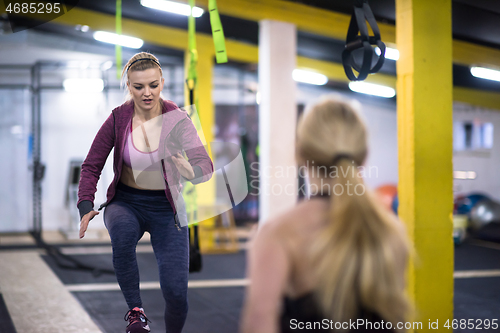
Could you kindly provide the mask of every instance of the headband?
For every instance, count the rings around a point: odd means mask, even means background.
[[[127,71],[129,70],[132,65],[139,61],[144,60],[149,60],[154,62],[155,63],[161,68],[161,67],[160,63],[156,60],[152,58],[140,58],[135,60],[127,67]]]

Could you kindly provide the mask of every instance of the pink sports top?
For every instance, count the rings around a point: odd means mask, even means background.
[[[125,145],[123,155],[123,161],[125,165],[135,170],[140,171],[161,171],[161,162],[158,157],[158,149],[151,152],[143,152],[137,149],[134,144],[131,133],[132,133],[132,124],[126,138]]]

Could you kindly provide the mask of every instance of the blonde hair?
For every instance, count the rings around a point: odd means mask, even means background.
[[[126,86],[126,82],[128,81],[128,73],[136,71],[141,71],[146,70],[152,68],[159,68],[161,78],[163,75],[162,69],[159,61],[153,54],[146,52],[140,52],[133,55],[125,65],[122,71],[121,78],[121,87]],[[132,95],[127,87],[127,93],[125,98],[126,102],[132,99]],[[160,103],[162,103],[163,96],[160,92]],[[138,60],[141,59],[151,59],[154,61],[148,60]]]
[[[395,216],[384,209],[374,198],[372,192],[366,190],[360,195],[343,190],[340,195],[331,194],[330,209],[325,217],[328,222],[317,240],[312,244],[308,254],[314,276],[317,282],[314,292],[317,302],[324,314],[336,322],[344,322],[350,319],[356,320],[362,309],[376,314],[386,321],[392,322],[394,327],[408,316],[410,308],[404,289],[404,270],[409,253],[409,244],[405,233]],[[367,153],[367,137],[366,128],[355,107],[350,103],[331,97],[322,100],[307,110],[300,119],[297,130],[296,158],[299,162],[314,161],[315,165],[339,168],[332,184],[340,184],[344,190],[351,184],[354,189],[356,185],[365,186],[357,167],[364,163]],[[347,156],[336,161],[335,157],[340,155]]]

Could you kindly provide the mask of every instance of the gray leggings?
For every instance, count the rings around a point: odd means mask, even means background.
[[[104,216],[105,225],[110,235],[113,249],[113,263],[119,285],[129,308],[142,307],[139,286],[139,272],[136,257],[136,246],[146,230],[151,234],[151,242],[158,264],[161,289],[166,303],[165,314],[166,333],[180,333],[184,325],[188,311],[187,290],[189,267],[189,248],[188,227],[182,227],[180,232],[174,224],[174,212],[163,191],[139,190],[119,183],[115,196],[105,209]]]

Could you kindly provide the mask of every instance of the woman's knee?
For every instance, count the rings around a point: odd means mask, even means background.
[[[138,241],[142,235],[140,223],[138,217],[134,214],[132,210],[125,206],[116,204],[111,204],[105,209],[104,221],[109,233],[113,245],[129,244]]]
[[[172,285],[167,285],[161,284],[162,293],[168,306],[170,304],[175,307],[182,308],[187,305],[188,300],[187,297],[187,285],[186,288],[176,287]]]

